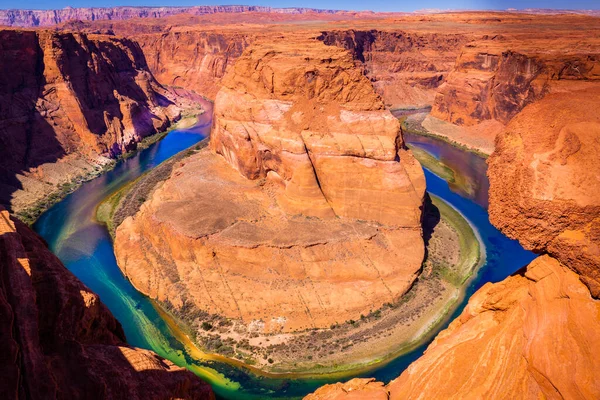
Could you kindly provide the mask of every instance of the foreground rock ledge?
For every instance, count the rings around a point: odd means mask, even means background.
[[[597,378],[600,362],[597,355],[600,350],[600,338],[598,334],[600,327],[600,302],[591,298],[589,291],[576,274],[549,256],[542,256],[531,263],[525,271],[496,284],[488,283],[473,295],[463,313],[444,331],[440,333],[422,356],[384,389],[381,383],[355,379],[344,384],[326,385],[304,399],[313,400],[358,399],[362,398],[401,399],[506,398],[579,398],[592,399],[600,397],[600,383]]]
[[[126,219],[116,232],[115,249],[120,267],[139,290],[182,311],[193,309],[241,320],[248,329],[260,332],[289,331],[329,327],[377,309],[405,293],[419,273],[424,253],[421,226],[421,210],[426,182],[420,166],[403,144],[398,121],[387,111],[368,80],[358,71],[349,52],[314,41],[291,37],[272,43],[256,43],[247,49],[224,79],[224,87],[217,95],[210,149],[188,158],[151,197],[134,217]]]
[[[0,344],[0,399],[24,398],[51,399],[163,399],[172,398],[199,399],[215,399],[210,386],[185,369],[178,367],[150,351],[131,347],[126,344],[122,327],[96,295],[71,274],[49,250],[40,238],[21,222],[9,216],[7,211],[0,207],[0,335],[3,339]]]

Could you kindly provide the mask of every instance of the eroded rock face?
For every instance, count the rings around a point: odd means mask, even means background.
[[[186,160],[141,208],[133,218],[126,219],[116,232],[115,249],[120,266],[140,291],[180,309],[191,305],[201,310],[240,320],[249,328],[261,331],[288,331],[326,327],[358,316],[404,294],[418,274],[424,253],[420,221],[425,184],[422,168],[403,146],[398,122],[388,111],[346,51],[314,41],[290,37],[271,43],[255,44],[248,48],[229,72],[216,99],[210,148]]]
[[[552,51],[548,51],[547,39],[534,37],[531,41],[511,40],[495,36],[473,42],[463,48],[452,70],[436,95],[431,115],[454,124],[467,126],[474,125],[486,120],[496,120],[505,125],[526,106],[540,99],[552,90],[552,86],[558,81],[571,80],[600,80],[600,53],[594,47],[578,46],[575,40],[568,38],[557,46],[551,46]]]
[[[0,208],[0,338],[0,397],[8,399],[19,398],[38,398],[42,399],[69,398],[103,399],[108,398],[156,399],[172,398],[214,399],[211,388],[194,375],[149,351],[127,346],[121,326],[95,294],[73,276],[47,248],[40,238],[21,222],[9,216],[7,211]]]
[[[169,29],[167,33],[135,35],[135,39],[140,45],[148,62],[148,66],[156,78],[163,84],[175,86],[181,86],[195,91],[209,98],[214,99],[220,87],[220,83],[228,66],[233,64],[247,46],[254,39],[254,34],[235,32],[209,31],[189,28],[185,29]]]
[[[467,396],[475,398],[597,398],[600,394],[600,382],[596,379],[600,361],[595,355],[600,349],[600,338],[598,334],[600,327],[600,302],[591,298],[589,290],[579,281],[578,275],[549,256],[542,256],[531,263],[523,274],[512,276],[499,283],[487,284],[473,295],[463,313],[444,331],[439,334],[423,356],[409,367],[399,378],[389,384],[390,399],[463,398]]]
[[[313,393],[305,397],[304,400],[360,400],[364,399],[375,400],[388,400],[389,396],[388,390],[383,383],[378,382],[371,378],[355,378],[347,382],[332,384],[323,386]]]
[[[376,91],[382,96],[388,106],[395,107],[417,107],[432,106],[437,89],[443,82],[446,76],[453,68],[457,56],[468,39],[465,34],[419,33],[399,31],[359,30],[349,30],[347,31],[325,31],[319,37],[325,44],[338,46],[349,50],[364,69],[367,75],[372,81]]]
[[[91,169],[102,162],[100,155],[111,157],[130,149],[142,138],[165,128],[179,116],[179,109],[168,93],[156,82],[148,69],[140,47],[131,40],[92,35],[36,31],[1,30],[0,36],[0,172],[3,196],[1,200],[5,205],[14,200],[8,196],[18,189],[27,190],[28,179],[35,181],[32,185],[57,185],[65,175],[73,174],[73,170],[81,171],[80,163]],[[55,173],[53,164],[60,160],[73,168]],[[47,169],[40,167],[50,163]]]
[[[597,111],[600,98],[600,86],[592,85],[588,89],[549,95],[542,100],[525,108],[522,113],[513,119],[504,133],[498,137],[495,153],[490,157],[488,173],[490,180],[490,220],[507,235],[518,239],[526,248],[541,252],[547,252],[578,273],[596,298],[600,295],[600,182],[598,175],[600,168],[598,154],[600,150],[600,115]]]
[[[397,378],[384,387],[382,383],[355,379],[344,384],[326,385],[304,399],[319,400],[376,398],[396,400],[409,399],[520,398],[530,399],[545,398],[571,398],[594,399],[600,395],[600,384],[596,378],[600,362],[595,355],[600,349],[600,317],[600,302],[592,298],[588,289],[579,279],[578,275],[547,254],[535,260],[522,272],[495,284],[488,283],[474,294],[463,312],[447,329],[439,333],[422,357],[413,363]]]

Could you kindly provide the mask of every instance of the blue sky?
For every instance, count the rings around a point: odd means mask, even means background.
[[[439,0],[306,0],[240,0],[212,1],[202,2],[190,0],[57,0],[0,0],[0,8],[46,9],[63,8],[67,6],[76,7],[106,7],[123,5],[140,6],[158,6],[236,4],[255,5],[262,5],[276,7],[304,7],[334,9],[386,11],[411,11],[428,8],[443,9],[482,9],[531,8],[582,9],[600,9],[600,0],[453,0],[449,1]]]

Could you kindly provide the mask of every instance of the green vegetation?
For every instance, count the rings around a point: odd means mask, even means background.
[[[39,200],[34,204],[16,213],[17,217],[26,224],[31,225],[38,219],[40,215],[62,200],[68,195],[78,189],[82,184],[95,178],[113,169],[116,165],[118,161],[130,158],[138,152],[149,147],[164,138],[170,132],[175,129],[181,129],[182,126],[187,127],[195,121],[197,116],[204,111],[201,109],[187,110],[178,122],[166,130],[144,138],[136,144],[136,148],[125,153],[107,163],[101,167],[97,167],[91,170],[84,169],[81,174],[75,177],[71,181],[57,185],[57,190],[50,193]],[[101,218],[105,218],[104,214],[109,210],[102,210],[101,214]],[[104,219],[99,219],[103,223]]]
[[[402,130],[405,133],[429,137],[445,142],[455,147],[467,152],[473,153],[485,159],[489,158],[489,155],[478,150],[464,145],[452,140],[447,137],[435,134],[429,131],[424,128],[419,124],[410,123],[406,117],[402,117],[398,120],[401,122]]]
[[[439,265],[433,271],[442,278],[456,287],[461,287],[472,274],[475,269],[481,264],[481,247],[480,242],[468,221],[456,210],[442,199],[434,195],[430,195],[432,202],[438,209],[443,220],[447,222],[457,233],[460,250],[459,262],[455,265]]]
[[[22,221],[28,225],[32,225],[39,217],[43,213],[51,207],[59,202],[71,193],[78,189],[82,184],[95,178],[112,169],[116,165],[116,161],[111,161],[103,166],[94,168],[91,171],[86,169],[82,174],[77,176],[70,181],[57,185],[57,189],[49,194],[38,200],[35,204],[16,213],[16,216]]]
[[[451,183],[455,182],[455,178],[454,171],[439,160],[426,151],[418,147],[412,145],[408,145],[409,149],[410,149],[417,160],[425,167],[443,179]]]
[[[143,174],[133,181],[129,182],[107,197],[98,205],[96,212],[96,220],[106,225],[111,236],[114,239],[117,227],[128,217],[135,215],[141,206],[151,195],[159,183],[167,179],[170,175],[175,164],[180,161],[207,146],[208,142],[208,137],[190,149],[184,150],[166,160],[154,168]]]

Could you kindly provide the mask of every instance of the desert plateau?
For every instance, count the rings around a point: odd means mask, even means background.
[[[259,5],[146,4],[141,0],[111,6],[83,0],[53,0],[41,7],[31,0],[0,5],[0,374],[1,399],[302,399],[306,400],[503,399],[600,399],[600,31],[600,9],[589,0],[558,1],[549,8],[537,1],[498,0],[497,4],[427,1],[420,10],[402,4],[312,3],[290,5],[272,0]]]

